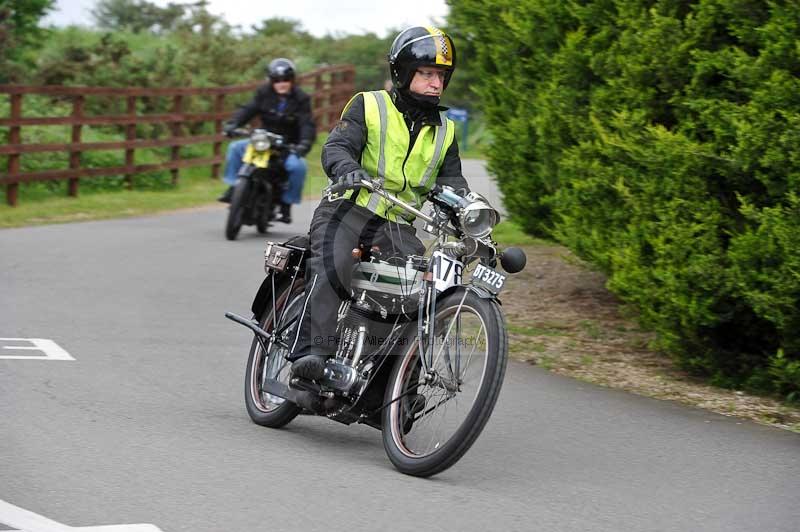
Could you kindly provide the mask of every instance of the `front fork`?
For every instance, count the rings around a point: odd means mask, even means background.
[[[435,381],[442,378],[434,371],[438,355],[436,351],[436,309],[438,292],[436,290],[432,272],[428,271],[424,276],[424,297],[420,297],[418,317],[418,350],[423,371],[427,381]],[[463,295],[453,317],[454,323],[451,323],[442,342],[439,352],[443,351],[450,380],[457,386],[460,385],[461,341],[461,326],[460,313],[468,292],[474,288],[468,285],[459,285],[463,290]],[[454,356],[451,356],[450,346],[453,345],[455,350]],[[456,339],[455,343],[449,339],[454,332]]]

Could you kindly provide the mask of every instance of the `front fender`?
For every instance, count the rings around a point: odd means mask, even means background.
[[[445,297],[459,289],[465,289],[474,292],[479,297],[483,299],[491,299],[496,301],[500,304],[502,304],[496,295],[481,287],[475,286],[471,284],[463,284],[450,287],[437,296],[437,300]]]

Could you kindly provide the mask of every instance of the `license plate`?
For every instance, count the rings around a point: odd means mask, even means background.
[[[472,274],[471,283],[474,285],[482,287],[494,294],[498,294],[504,287],[507,276],[483,264],[478,264]]]

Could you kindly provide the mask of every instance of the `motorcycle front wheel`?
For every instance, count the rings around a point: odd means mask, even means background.
[[[267,185],[262,193],[263,195],[260,199],[261,209],[257,216],[257,220],[256,224],[257,230],[260,234],[266,234],[268,230],[274,207],[273,204],[273,193],[271,185]]]
[[[391,373],[386,389],[382,422],[383,443],[389,459],[399,471],[413,476],[426,477],[442,472],[456,463],[468,450],[482,431],[492,412],[501,388],[506,368],[508,343],[502,314],[495,300],[482,298],[469,289],[458,289],[437,303],[434,339],[425,343],[426,351],[433,347],[432,362],[427,376],[420,360],[418,340],[414,338],[403,347]]]
[[[276,343],[270,345],[265,342],[268,348],[267,353],[258,340],[254,339],[250,350],[245,379],[245,403],[248,414],[256,424],[274,428],[282,427],[292,421],[300,412],[301,408],[287,400],[265,392],[263,386],[266,379],[274,379],[289,386],[291,364],[284,357],[288,352],[286,348]],[[287,288],[277,300],[277,317],[271,304],[266,310],[259,323],[260,327],[268,332],[277,331],[283,345],[289,345],[294,339],[302,312],[305,294],[301,284],[290,295]],[[273,316],[277,320],[273,324]]]
[[[246,201],[250,187],[250,183],[248,179],[239,178],[234,186],[229,209],[228,216],[226,222],[225,233],[227,240],[235,240],[237,237],[242,225]]]

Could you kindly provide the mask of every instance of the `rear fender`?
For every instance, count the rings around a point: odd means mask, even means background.
[[[275,295],[276,299],[282,288],[288,285],[291,279],[289,275],[285,272],[281,273],[269,271],[260,286],[252,303],[251,308],[254,316],[260,318],[268,305],[272,303],[273,297],[273,285],[276,291]]]
[[[308,236],[296,236],[281,244],[291,249],[291,255],[283,271],[276,270],[269,267],[265,267],[267,274],[260,286],[253,301],[251,308],[255,316],[260,317],[268,305],[272,304],[273,298],[273,288],[275,292],[274,296],[276,301],[280,294],[290,286],[294,277],[296,282],[303,282],[306,261],[308,257]]]

